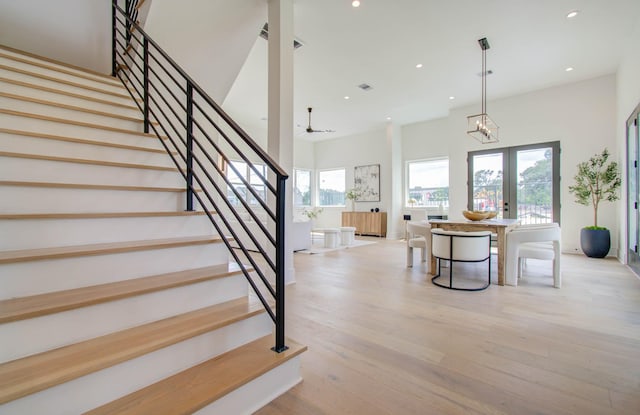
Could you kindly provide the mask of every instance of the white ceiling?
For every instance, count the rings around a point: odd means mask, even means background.
[[[491,47],[487,52],[487,68],[493,70],[487,81],[488,100],[496,99],[556,85],[588,79],[615,72],[635,25],[640,24],[640,0],[361,0],[360,8],[353,8],[350,0],[298,0],[294,2],[295,36],[305,45],[294,52],[294,83],[295,123],[303,125],[294,132],[297,137],[315,140],[345,136],[383,128],[389,118],[401,125],[447,116],[450,109],[475,104],[480,108],[481,86],[481,50],[476,40],[487,36]],[[267,128],[267,42],[259,37],[224,103],[224,108],[243,125]],[[305,134],[308,106],[314,107],[312,127],[316,129],[334,129],[337,133]],[[576,9],[581,12],[575,19],[566,19],[567,12]],[[362,83],[370,84],[374,89],[364,92],[356,86]],[[568,67],[576,68],[569,73],[564,70]]]

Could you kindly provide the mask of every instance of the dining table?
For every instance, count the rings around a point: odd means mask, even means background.
[[[520,220],[516,219],[504,219],[498,218],[475,221],[462,218],[460,219],[448,219],[444,220],[435,219],[429,220],[430,228],[440,228],[445,230],[460,231],[490,231],[497,236],[497,269],[498,285],[505,285],[506,254],[506,234],[517,226]],[[436,259],[431,252],[430,261],[430,269],[432,274],[435,274],[436,266]]]

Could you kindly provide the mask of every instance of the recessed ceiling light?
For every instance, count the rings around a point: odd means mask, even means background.
[[[579,10],[571,10],[566,16],[567,19],[571,19],[575,17],[579,14]]]
[[[418,64],[417,63],[416,68],[418,68],[418,69],[423,67],[423,64]]]
[[[351,98],[348,96],[344,96],[345,101],[346,100],[349,100]]]
[[[386,117],[386,120],[389,121],[393,118],[390,117]]]
[[[352,1],[352,6],[355,7],[359,7],[360,5],[360,1],[356,0]]]
[[[568,67],[564,70],[567,72],[570,72],[574,70],[574,68],[572,67]]]
[[[456,98],[453,96],[449,96],[449,100],[453,100]]]

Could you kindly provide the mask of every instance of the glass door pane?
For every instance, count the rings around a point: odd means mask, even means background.
[[[512,205],[512,211],[520,221],[521,224],[530,224],[549,223],[553,222],[553,188],[552,147],[521,150],[516,151],[516,167],[518,180],[515,205]],[[513,206],[517,206],[514,213]]]
[[[503,218],[504,196],[503,176],[504,166],[504,156],[502,152],[478,154],[472,156],[472,200],[471,209],[485,211],[485,210],[498,211],[498,218]]]
[[[521,224],[549,223],[554,222],[560,223],[560,192],[559,159],[560,150],[559,141],[473,152],[469,153],[469,196],[468,209],[477,210],[498,210],[498,218],[511,219],[519,219]]]

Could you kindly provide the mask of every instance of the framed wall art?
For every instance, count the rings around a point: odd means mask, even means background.
[[[358,202],[380,202],[380,164],[371,164],[373,165],[357,166],[355,167],[354,176],[354,186],[358,191],[358,196],[355,200]]]

